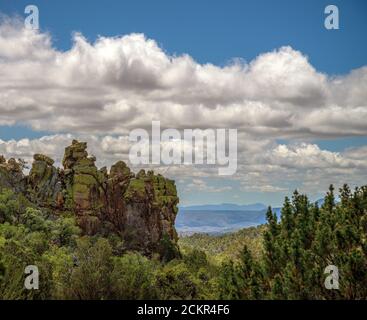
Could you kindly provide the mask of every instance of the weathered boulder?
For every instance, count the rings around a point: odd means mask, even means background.
[[[54,160],[44,155],[38,154],[34,154],[34,161],[31,170],[28,177],[28,191],[29,197],[31,201],[43,206],[62,208],[64,201],[62,191],[63,186],[59,174],[59,170],[53,166]]]
[[[95,165],[96,158],[88,156],[87,147],[87,143],[73,140],[72,144],[65,149],[64,159],[63,157],[65,191],[67,200],[67,209],[75,213],[77,221],[84,233],[88,235],[93,235],[103,231],[104,220],[102,216],[102,211],[103,203],[102,199],[104,182],[107,178],[106,171],[99,171]]]
[[[109,178],[116,178],[123,181],[123,180],[132,178],[134,175],[127,166],[125,162],[121,161],[119,161],[111,167]]]
[[[63,159],[63,163],[64,169],[72,169],[75,163],[76,163],[80,160],[87,158],[88,154],[86,150],[87,148],[87,143],[83,142],[79,142],[76,140],[72,140],[72,145],[67,147],[65,150],[64,158]]]
[[[39,154],[35,154],[34,156],[34,160],[36,161],[45,162],[47,165],[52,166],[54,164],[54,160],[49,157],[45,155]]]
[[[125,227],[127,236],[133,239],[139,239],[140,246],[148,251],[159,252],[164,255],[165,248],[162,249],[165,237],[170,240],[175,245],[178,239],[174,224],[178,210],[177,208],[178,200],[176,188],[174,181],[167,179],[160,175],[155,175],[150,171],[147,176],[144,171],[140,171],[136,177],[130,180],[127,190],[124,194],[124,198],[126,205],[126,216]]]
[[[25,177],[22,171],[23,169],[23,164],[19,162],[12,158],[7,161],[4,156],[0,156],[0,190],[5,188],[13,190],[15,192],[24,192],[26,187]]]

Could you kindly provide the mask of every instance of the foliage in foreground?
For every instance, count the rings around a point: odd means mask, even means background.
[[[281,220],[277,222],[277,216],[268,208],[266,230],[263,236],[263,256],[259,259],[255,259],[248,248],[244,245],[239,262],[226,261],[222,266],[220,279],[221,289],[220,297],[226,299],[367,299],[367,187],[358,188],[352,193],[348,186],[344,185],[340,192],[340,202],[336,204],[333,187],[331,186],[320,209],[316,204],[310,204],[307,197],[295,192],[291,201],[286,197],[281,213]],[[326,290],[324,283],[326,276],[323,271],[329,265],[336,265],[339,270],[339,290]]]
[[[295,192],[291,200],[285,199],[280,221],[269,207],[267,215],[267,225],[220,237],[201,235],[180,239],[182,258],[164,262],[155,257],[147,258],[136,252],[127,252],[123,242],[115,235],[108,238],[99,236],[90,237],[82,236],[71,214],[56,217],[36,207],[21,196],[7,190],[0,191],[0,299],[7,299],[365,299],[367,295],[367,187],[358,188],[353,193],[345,185],[340,191],[340,202],[336,203],[333,188],[329,189],[321,208],[309,202],[306,196]],[[24,290],[24,270],[27,265],[38,265],[40,276],[40,290]],[[340,290],[327,290],[324,286],[324,270],[327,265],[336,265],[339,269]]]

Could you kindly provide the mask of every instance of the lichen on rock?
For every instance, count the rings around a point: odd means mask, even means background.
[[[45,155],[35,154],[31,170],[28,176],[23,176],[21,163],[13,159],[6,161],[4,157],[0,156],[0,188],[10,188],[17,192],[22,192],[31,201],[39,206],[52,210],[56,214],[73,213],[79,226],[86,235],[97,235],[107,236],[112,233],[120,237],[124,244],[126,250],[136,250],[147,255],[159,254],[164,257],[179,255],[177,244],[177,235],[174,225],[177,213],[178,197],[174,181],[165,178],[161,175],[155,175],[153,171],[146,172],[142,170],[135,175],[123,161],[119,161],[112,166],[109,172],[106,167],[99,169],[95,166],[96,158],[88,155],[87,148],[87,143],[73,140],[71,145],[66,147],[61,169],[54,167],[54,160]],[[169,255],[164,248],[169,248]]]
[[[0,156],[0,190],[5,188],[14,190],[16,192],[24,192],[25,188],[26,188],[25,177],[22,171],[23,169],[23,164],[18,162],[14,158],[10,158],[7,162],[4,156]]]

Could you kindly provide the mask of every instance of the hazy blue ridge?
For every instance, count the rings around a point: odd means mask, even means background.
[[[179,208],[179,212],[177,216],[175,225],[178,232],[183,235],[198,233],[221,234],[236,231],[240,229],[263,224],[266,222],[266,213],[268,206],[261,203],[250,204],[246,205],[241,205],[226,203],[213,205],[198,205],[182,207]],[[281,208],[272,208],[279,220],[281,215]],[[322,206],[324,199],[320,199],[315,202],[320,206]]]

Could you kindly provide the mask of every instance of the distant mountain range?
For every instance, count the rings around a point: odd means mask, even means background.
[[[242,205],[227,203],[222,203],[224,204],[208,205],[201,205],[182,207],[179,209],[186,211],[204,211],[202,210],[209,211],[207,210],[214,211],[258,211],[266,209],[268,207],[261,203],[250,204],[246,205]]]
[[[188,235],[196,233],[221,234],[221,233],[232,232],[240,229],[265,223],[265,216],[266,210],[249,211],[229,210],[189,210],[181,208],[176,219],[176,230],[182,235]]]
[[[261,203],[250,204],[246,205],[241,205],[226,203],[213,205],[200,205],[180,207],[178,217],[177,215],[175,226],[180,235],[190,235],[196,233],[221,234],[236,231],[240,229],[263,224],[266,222],[266,216],[267,206]],[[272,208],[279,218],[281,213],[281,208]],[[316,201],[320,207],[325,200],[320,199]]]

